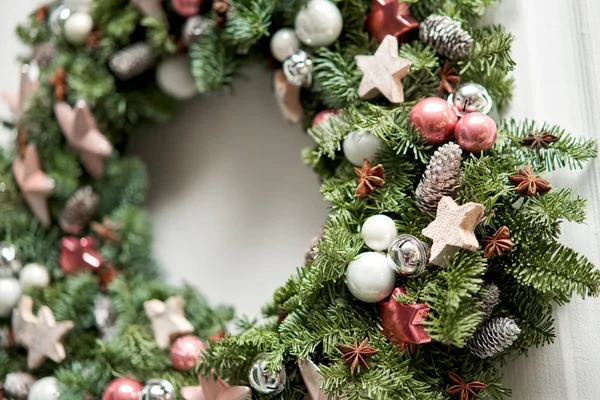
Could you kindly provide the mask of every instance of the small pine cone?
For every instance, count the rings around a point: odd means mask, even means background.
[[[420,24],[420,40],[432,47],[440,54],[447,57],[452,60],[457,60],[465,58],[471,53],[473,46],[473,39],[468,32],[462,29],[459,21],[454,20],[447,16],[431,15]]]
[[[138,42],[122,49],[110,57],[109,66],[112,72],[121,80],[127,80],[139,75],[151,68],[155,65],[156,58],[152,49],[149,45],[143,42]]]
[[[519,335],[521,331],[513,319],[507,318],[496,318],[486,323],[474,334],[472,338],[468,340],[467,345],[471,353],[483,359],[489,357],[491,357],[503,351],[512,345]]]
[[[436,214],[438,203],[443,196],[448,196],[453,197],[456,190],[461,184],[462,174],[462,150],[457,144],[450,142],[438,148],[431,159],[423,177],[416,190],[417,204],[421,210],[432,215]]]
[[[491,316],[494,308],[500,301],[500,291],[498,287],[493,284],[485,286],[483,294],[480,299],[482,304],[480,310],[485,313],[484,320],[488,320]]]
[[[59,222],[62,229],[69,234],[78,235],[82,233],[85,227],[93,217],[97,209],[99,198],[97,194],[95,194],[90,186],[86,186],[79,189],[69,198],[60,216]]]
[[[5,394],[11,399],[19,400],[23,400],[27,399],[30,388],[34,384],[36,380],[31,374],[23,372],[16,372],[7,374],[2,388]]]

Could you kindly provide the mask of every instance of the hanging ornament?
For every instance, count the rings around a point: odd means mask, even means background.
[[[456,114],[460,117],[470,113],[479,113],[488,114],[491,110],[493,106],[493,101],[486,88],[481,85],[472,82],[461,85],[454,93],[451,93],[448,97],[448,104],[455,110]]]
[[[196,336],[192,335],[188,335],[176,339],[171,346],[170,351],[170,356],[171,362],[174,368],[180,371],[189,371],[193,370],[201,356],[202,352],[206,349],[206,345]]]
[[[380,138],[368,131],[361,131],[359,132],[350,132],[343,142],[342,147],[345,156],[354,166],[362,166],[365,159],[371,162],[374,160],[376,154],[381,148],[383,144]]]
[[[385,182],[383,178],[384,174],[384,167],[380,164],[373,167],[370,161],[364,158],[362,168],[354,167],[355,174],[357,177],[357,187],[354,196],[356,198],[365,198],[378,187],[384,186]]]
[[[443,99],[433,97],[423,99],[416,103],[411,110],[409,117],[411,123],[425,141],[431,145],[439,145],[445,143],[450,140],[454,132],[458,119],[453,109]]]
[[[483,359],[494,356],[510,347],[518,337],[521,331],[515,321],[509,318],[497,318],[489,321],[482,326],[467,342],[467,348],[475,355]]]
[[[394,287],[396,277],[394,272],[389,266],[385,255],[375,252],[366,252],[360,254],[352,261],[349,264],[346,271],[346,282],[349,290],[358,300],[369,303],[375,303],[389,296]]]
[[[537,195],[543,195],[547,193],[552,189],[550,183],[534,173],[529,163],[525,169],[519,169],[515,174],[507,176],[509,180],[515,187],[516,185],[515,192],[523,196],[533,197]]]
[[[168,298],[165,302],[155,299],[144,302],[144,307],[146,314],[150,321],[153,329],[156,343],[159,348],[164,349],[168,348],[171,342],[174,337],[193,333],[194,329],[193,325],[185,318],[184,311],[184,301],[182,297],[178,296],[174,296]]]
[[[313,64],[307,53],[301,50],[289,57],[283,62],[282,69],[288,81],[294,85],[309,87],[312,82],[312,72]]]
[[[88,236],[83,238],[73,237],[63,237],[61,241],[61,252],[59,260],[59,264],[62,270],[69,275],[83,271],[95,271],[104,263],[104,259],[98,251],[92,237]]]
[[[71,10],[67,6],[63,4],[59,4],[53,9],[49,15],[48,19],[49,27],[53,34],[57,36],[61,36],[63,32],[64,26],[71,14]]]
[[[272,372],[267,369],[266,354],[260,354],[255,360],[250,369],[248,379],[251,387],[258,392],[262,394],[277,395],[284,389],[286,380],[286,372],[283,364],[280,368],[278,372]]]
[[[326,392],[321,388],[324,380],[317,365],[310,360],[298,360],[298,366],[308,393],[305,399],[316,400],[340,400],[341,398]]]
[[[24,266],[19,275],[20,286],[24,289],[35,287],[36,288],[43,288],[48,286],[50,282],[50,275],[47,268],[40,264],[35,263],[31,263]]]
[[[416,277],[424,272],[429,258],[429,246],[421,241],[413,235],[403,234],[396,238],[389,247],[387,256],[388,264],[394,271],[400,275]]]
[[[182,39],[184,44],[188,47],[195,42],[206,33],[209,28],[209,21],[202,16],[198,15],[195,15],[188,18],[185,22],[182,28]]]
[[[126,47],[118,51],[111,56],[109,60],[109,67],[116,77],[122,80],[127,80],[140,75],[154,66],[156,62],[156,58],[152,49],[146,42],[137,42]]]
[[[35,377],[28,373],[22,372],[14,372],[6,375],[4,382],[0,387],[2,392],[10,398],[16,400],[26,400],[28,396],[30,389],[34,385],[36,381]]]
[[[156,80],[159,87],[166,94],[178,100],[188,100],[198,94],[198,90],[191,72],[190,61],[189,56],[185,54],[178,54],[166,58],[159,63],[156,73]]]
[[[195,15],[199,13],[201,8],[202,2],[201,0],[171,0],[171,3],[174,9],[180,16],[185,17],[190,17]]]
[[[313,127],[319,125],[323,123],[327,123],[332,116],[338,116],[341,114],[339,110],[335,109],[327,109],[321,111],[316,114],[312,121],[312,125]]]
[[[54,377],[46,377],[41,379],[40,379],[33,384],[29,390],[27,400],[59,400],[60,396],[60,392],[59,388],[58,383]]]
[[[329,46],[335,42],[340,36],[343,26],[343,22],[341,12],[335,4],[328,0],[310,0],[307,5],[300,10],[296,16],[295,21],[295,32],[300,41],[306,45],[313,47]]]
[[[80,160],[87,172],[95,178],[101,178],[104,173],[104,159],[112,153],[112,145],[108,140],[98,129],[94,118],[87,103],[80,99],[72,109],[67,103],[62,102],[54,104],[54,111],[68,144],[79,153]]]
[[[392,35],[400,42],[407,42],[409,33],[419,28],[419,24],[410,14],[410,4],[397,0],[372,0],[371,8],[366,21],[366,28],[370,36],[376,38],[380,44],[387,35]]]
[[[363,73],[358,92],[359,96],[363,99],[372,99],[381,93],[385,97],[392,103],[404,103],[404,88],[401,81],[409,72],[411,65],[409,60],[399,57],[398,50],[398,42],[394,36],[387,35],[382,41],[374,55],[359,55],[354,58],[358,67]]]
[[[484,313],[484,321],[488,320],[492,315],[494,309],[500,302],[500,290],[497,285],[493,284],[484,286],[481,291],[480,300],[481,305],[478,309]]]
[[[6,242],[0,242],[0,278],[5,277],[12,277],[17,275],[21,269],[21,262],[18,260],[17,255],[16,247],[13,245]]]
[[[300,87],[289,82],[282,70],[277,70],[274,74],[274,92],[277,103],[284,119],[291,123],[298,123],[302,120],[304,111],[300,101]]]
[[[70,197],[62,211],[59,221],[61,227],[64,232],[75,235],[81,234],[96,212],[99,201],[99,197],[89,185],[76,190],[74,194]]]
[[[398,232],[394,220],[387,216],[382,214],[369,217],[363,224],[361,230],[361,235],[366,245],[373,250],[378,251],[382,251],[387,250],[390,245],[398,235]]]
[[[342,353],[342,357],[349,366],[350,372],[353,376],[354,375],[356,368],[360,366],[361,368],[370,369],[366,359],[375,355],[379,350],[369,346],[369,339],[367,336],[358,346],[358,341],[355,339],[353,346],[343,344],[338,346],[339,349]]]
[[[294,30],[289,28],[281,28],[271,37],[270,46],[271,53],[275,59],[281,62],[285,61],[289,57],[300,51],[300,42]]]
[[[37,80],[31,78],[31,72],[32,68],[30,65],[24,64],[21,69],[19,88],[18,92],[4,91],[2,93],[3,97],[17,118],[18,121],[25,111],[25,107],[28,100],[38,87]]]
[[[486,388],[487,386],[486,384],[478,381],[467,383],[459,376],[449,371],[449,379],[452,385],[447,389],[448,395],[452,397],[458,397],[458,400],[470,400],[477,397],[478,392]]]
[[[95,299],[93,313],[96,326],[100,333],[100,337],[105,340],[110,340],[116,332],[116,326],[117,312],[109,296],[101,295]]]
[[[17,303],[21,294],[21,287],[18,280],[12,277],[5,278],[0,278],[0,317],[6,317],[10,316],[12,311],[14,307]]]
[[[63,31],[66,40],[72,44],[78,46],[86,44],[88,37],[92,31],[93,27],[93,21],[91,15],[85,12],[75,12],[70,15],[64,24]]]
[[[139,400],[140,395],[144,386],[143,384],[133,379],[123,377],[119,377],[111,381],[105,389],[102,396],[102,400]]]
[[[181,388],[180,395],[185,400],[245,400],[251,398],[252,392],[250,388],[245,386],[231,386],[220,378],[213,378],[214,374],[214,370],[212,370],[210,379],[199,375],[198,378],[201,386],[189,386]]]
[[[447,16],[431,15],[420,24],[420,39],[433,48],[440,54],[452,60],[456,60],[463,59],[469,56],[472,50],[474,42],[473,38],[469,34],[469,33],[461,28],[461,23]]]
[[[174,388],[171,383],[163,379],[152,379],[147,382],[143,388],[139,397],[139,400],[175,400],[176,397]]]
[[[380,315],[383,335],[394,345],[399,345],[401,349],[406,348],[408,344],[422,344],[430,342],[431,339],[425,330],[423,323],[427,318],[430,308],[426,305],[422,303],[402,303],[396,300],[397,297],[406,295],[406,290],[403,288],[395,288],[390,296],[387,300],[379,302],[378,306]]]
[[[491,149],[496,139],[497,133],[497,128],[493,119],[486,115],[481,113],[471,113],[462,117],[455,126],[454,136],[456,141],[463,150],[469,152],[478,154],[483,151]]]
[[[429,262],[442,267],[446,266],[446,260],[451,257],[461,248],[471,250],[475,250],[479,248],[479,244],[475,235],[474,230],[484,216],[484,209],[483,205],[471,202],[458,206],[451,197],[443,196],[439,203],[435,220],[428,225],[422,232],[423,235],[433,240]]]

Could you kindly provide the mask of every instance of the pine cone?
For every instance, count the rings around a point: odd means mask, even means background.
[[[430,214],[435,215],[439,201],[444,196],[448,196],[453,197],[456,190],[460,185],[462,176],[462,151],[458,145],[452,142],[450,142],[438,148],[434,154],[416,191],[417,204],[421,210]]]
[[[81,234],[83,230],[95,213],[98,205],[99,199],[98,195],[94,193],[90,186],[85,186],[85,187],[78,189],[68,200],[62,212],[59,220],[61,228],[66,232],[75,235]]]
[[[497,318],[486,323],[474,334],[472,338],[468,340],[467,345],[471,353],[483,359],[495,355],[511,346],[521,332],[515,321],[509,318]]]
[[[153,51],[149,45],[143,42],[138,42],[122,49],[110,57],[109,66],[113,73],[121,80],[127,80],[139,75],[151,68],[155,65],[156,58]]]
[[[447,57],[452,60],[457,60],[465,58],[471,53],[473,46],[473,39],[468,32],[462,29],[459,21],[454,20],[447,16],[431,15],[420,24],[420,40],[432,47],[440,54]]]
[[[484,287],[484,293],[481,297],[482,307],[479,309],[485,313],[484,320],[488,320],[491,316],[494,308],[500,301],[500,290],[495,284],[491,284]]]
[[[23,372],[16,372],[7,374],[2,388],[5,394],[11,399],[19,400],[23,400],[27,399],[30,387],[34,384],[36,380],[31,374]]]

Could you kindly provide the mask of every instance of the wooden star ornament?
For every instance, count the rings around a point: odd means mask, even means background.
[[[398,52],[398,43],[396,37],[387,34],[373,56],[361,55],[355,57],[358,68],[364,73],[358,90],[360,98],[367,99],[372,99],[380,93],[386,97],[391,103],[404,103],[404,97],[403,85],[401,81],[409,72],[411,65],[409,60],[399,57]]]
[[[220,378],[207,378],[200,375],[198,377],[201,386],[189,386],[181,388],[180,394],[184,400],[239,400],[250,399],[252,392],[250,388],[245,386],[231,386]],[[210,374],[214,376],[214,371]]]
[[[30,78],[30,65],[24,64],[21,69],[20,83],[18,92],[4,91],[2,95],[15,115],[19,118],[25,110],[24,107],[26,102],[37,89],[38,83]]]
[[[428,225],[422,232],[423,235],[433,240],[430,256],[430,263],[443,267],[446,266],[446,258],[451,257],[461,248],[471,250],[475,250],[479,248],[479,244],[475,235],[474,230],[484,216],[484,209],[483,205],[471,202],[460,206],[456,204],[452,198],[448,196],[443,196],[439,203],[435,220]]]
[[[151,323],[157,345],[159,348],[164,349],[168,348],[172,339],[186,334],[190,334],[194,332],[194,326],[184,317],[184,299],[180,296],[174,296],[168,298],[165,302],[155,299],[144,302],[144,309]]]
[[[283,116],[289,123],[299,123],[303,117],[303,108],[300,101],[300,95],[301,87],[293,84],[288,81],[282,70],[276,70],[274,76],[274,89],[276,101]]]
[[[54,107],[55,114],[69,145],[80,153],[80,159],[82,164],[89,174],[96,178],[102,177],[104,172],[104,159],[112,153],[112,146],[108,140],[98,129],[95,121],[92,115],[88,104],[85,101],[79,100],[73,109],[66,103],[62,102],[56,103]]]

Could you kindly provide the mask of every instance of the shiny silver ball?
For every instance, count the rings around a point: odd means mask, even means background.
[[[395,239],[389,247],[387,257],[389,266],[398,274],[408,276],[417,276],[424,272],[429,259],[429,246],[414,236],[406,234],[404,234]]]
[[[274,373],[267,370],[266,365],[266,359],[264,354],[260,354],[256,359],[249,372],[249,382],[251,387],[259,393],[275,395],[280,393],[284,388],[286,380],[286,373],[283,365],[278,372]]]
[[[299,86],[310,86],[312,82],[312,74],[313,64],[307,53],[301,50],[288,57],[283,63],[283,71],[288,81],[294,85]]]
[[[458,87],[455,93],[449,95],[448,100],[449,105],[453,108],[458,116],[463,116],[470,113],[479,113],[488,114],[492,108],[493,104],[493,101],[486,88],[476,83],[467,83]]]
[[[50,30],[57,36],[62,35],[64,26],[67,20],[71,15],[72,12],[68,6],[61,4],[54,8],[49,15],[48,19]]]
[[[209,28],[209,22],[203,17],[199,15],[195,15],[187,19],[184,24],[182,30],[182,35],[183,43],[187,46],[189,46],[200,38]]]
[[[17,258],[16,249],[14,245],[4,242],[0,242],[0,278],[7,278],[16,276],[19,272],[22,266],[21,262]]]
[[[139,396],[139,400],[175,400],[176,396],[174,388],[171,383],[165,380],[161,379],[152,379],[147,381]]]

